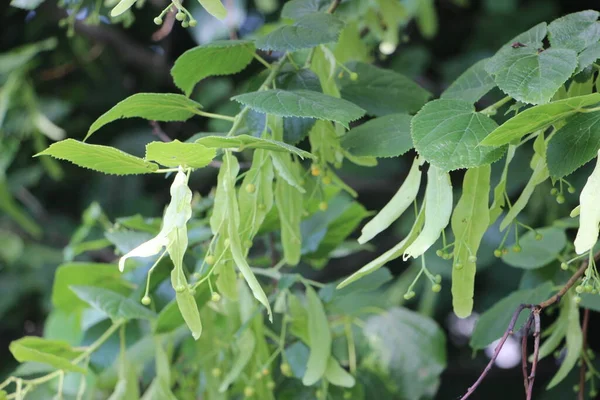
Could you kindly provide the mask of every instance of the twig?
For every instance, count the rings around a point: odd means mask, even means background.
[[[157,42],[163,39],[168,36],[171,32],[173,28],[176,19],[175,18],[176,12],[173,7],[166,15],[164,21],[162,25],[158,30],[153,33],[151,37],[153,41]]]
[[[581,362],[579,382],[578,400],[585,400],[585,393],[586,371],[586,365],[585,360],[582,359]],[[583,340],[582,351],[584,355],[587,350],[587,339],[588,333],[589,317],[590,313],[589,309],[584,309],[584,315],[582,325]]]
[[[64,77],[68,75],[77,69],[77,64],[72,61],[61,65],[47,69],[45,69],[40,72],[40,79],[44,81],[59,79]],[[96,44],[92,46],[88,53],[83,59],[83,63],[89,63],[93,61],[99,57],[102,53],[104,49],[104,46],[100,44]]]
[[[328,9],[326,12],[330,14],[332,14],[337,8],[341,2],[341,0],[333,0]]]
[[[164,142],[171,142],[172,140],[161,128],[158,122],[156,121],[149,121],[150,126],[151,125],[152,129],[152,133]]]
[[[522,363],[522,371],[524,383],[524,388],[526,396],[528,395],[529,391],[528,392],[529,384],[528,376],[527,357],[527,351],[528,337],[530,329],[533,322],[533,313],[530,313],[529,317],[525,325],[523,330],[521,351]]]
[[[503,335],[495,349],[494,353],[489,362],[486,366],[484,370],[475,383],[470,387],[465,395],[460,400],[466,400],[474,392],[484,379],[491,369],[501,350],[508,337],[514,333],[514,328],[518,318],[521,312],[525,309],[530,309],[534,306],[526,304],[520,304],[515,311],[506,330]]]
[[[540,341],[541,335],[541,325],[540,321],[539,310],[535,309],[532,313],[534,321],[534,351],[533,356],[532,365],[528,379],[528,389],[526,393],[526,400],[532,400],[533,389],[536,373],[539,356]]]

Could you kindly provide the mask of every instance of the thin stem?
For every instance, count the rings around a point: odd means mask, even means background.
[[[328,9],[326,12],[330,14],[332,14],[337,8],[341,2],[341,0],[333,0]]]
[[[357,369],[357,363],[356,348],[352,328],[352,322],[350,317],[346,317],[344,326],[347,340],[348,344],[348,357],[349,367],[350,373],[354,375]]]
[[[270,64],[259,55],[255,52],[253,53],[253,57],[267,68],[270,69],[272,68],[271,64]]]
[[[521,347],[522,367],[522,371],[524,383],[524,389],[527,397],[529,392],[528,389],[529,386],[528,381],[527,358],[527,349],[528,337],[529,331],[533,322],[533,314],[530,314],[525,326],[523,332]]]
[[[177,168],[168,168],[164,169],[158,169],[152,172],[157,173],[164,173],[177,172],[180,170]]]
[[[512,96],[507,96],[502,99],[488,107],[479,112],[482,114],[484,114],[489,116],[497,114],[496,113],[498,108],[499,108],[508,102],[512,100]]]
[[[194,113],[200,116],[203,116],[209,118],[219,119],[228,121],[233,122],[235,121],[235,117],[218,114],[206,112],[198,109],[193,109]]]
[[[474,384],[470,387],[465,395],[460,400],[466,400],[477,388],[491,369],[501,350],[508,337],[514,333],[514,328],[518,318],[522,310],[526,308],[530,309],[532,305],[521,304],[516,309],[507,328],[495,349],[492,357],[482,373]]]
[[[527,396],[526,400],[531,400],[533,392],[533,387],[536,374],[537,366],[539,358],[539,354],[541,331],[541,325],[540,321],[539,310],[535,310],[532,312],[534,321],[534,351],[533,356],[532,365],[528,379],[529,383],[528,385]]]

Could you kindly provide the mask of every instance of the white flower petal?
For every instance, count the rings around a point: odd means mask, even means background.
[[[153,256],[159,253],[166,244],[165,237],[160,234],[158,236],[143,243],[126,254],[119,259],[119,270],[123,273],[126,260],[131,257],[148,257]]]

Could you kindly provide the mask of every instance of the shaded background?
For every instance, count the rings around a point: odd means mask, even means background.
[[[48,0],[35,12],[22,11],[4,4],[0,6],[0,53],[21,45],[53,37],[59,40],[55,50],[42,53],[27,74],[40,106],[50,118],[73,138],[82,139],[92,121],[120,100],[136,92],[176,92],[169,74],[171,64],[185,50],[227,33],[209,21],[200,20],[196,28],[183,29],[177,23],[169,35],[158,41],[151,39],[158,27],[151,22],[164,6],[162,1],[155,0],[136,13],[136,18],[128,29],[106,24],[91,27],[75,21],[75,35],[69,38],[59,22],[65,13]],[[14,235],[0,242],[0,375],[7,375],[16,364],[8,351],[9,342],[26,334],[40,334],[51,303],[49,298],[54,271],[63,258],[63,249],[81,219],[81,213],[94,201],[98,202],[110,219],[137,213],[147,216],[160,215],[168,195],[163,177],[113,177],[87,171],[66,163],[54,164],[30,157],[46,145],[32,139],[30,122],[24,117],[8,121],[0,132],[0,162],[3,138],[21,137],[21,145],[16,158],[6,173],[8,187],[45,231],[42,237],[35,239],[19,230],[6,216],[0,214],[0,229],[18,233],[21,243],[14,244]],[[405,31],[405,41],[389,58],[377,53],[378,64],[407,75],[438,96],[456,77],[477,60],[489,56],[514,36],[542,21],[549,21],[567,13],[598,7],[598,1],[549,0],[533,1],[503,0],[442,0],[435,2],[439,23],[438,35],[432,40],[424,40],[411,22]],[[448,334],[448,364],[437,399],[453,399],[459,397],[477,377],[487,361],[484,351],[474,355],[468,345],[468,323],[459,323],[451,317],[451,301],[448,283],[430,312]],[[380,209],[396,191],[409,168],[411,156],[398,159],[382,159],[378,167],[365,169],[346,164],[340,173],[348,183],[359,192],[359,200],[370,210]],[[500,239],[498,233],[489,236],[481,251],[489,253],[481,264],[476,286],[476,310],[482,312],[519,286],[522,270],[511,268],[490,256]],[[264,68],[255,63],[235,77],[208,78],[199,84],[193,96],[209,110],[227,114],[236,113],[236,106],[227,99],[243,90],[248,80]],[[94,136],[93,143],[111,145],[141,157],[145,143],[158,139],[155,131],[145,120],[133,119],[115,123]],[[374,252],[333,261],[321,271],[305,270],[312,278],[326,282],[348,274],[396,243],[411,225],[401,220],[389,234],[376,238]],[[494,370],[473,398],[488,399],[521,398],[523,393],[521,371],[518,367]],[[544,226],[556,218],[566,216],[578,199],[568,195],[566,204],[558,205],[548,194],[550,187],[547,183],[539,188],[526,211],[524,221],[534,226]],[[279,15],[277,11],[264,15],[253,1],[231,0],[237,7],[239,35],[243,37]],[[535,398],[552,399],[574,398],[574,377],[546,395],[541,389],[556,370],[556,361],[551,357],[540,363]],[[161,124],[170,138],[184,140],[199,131],[222,131],[222,123],[196,118],[186,123]],[[529,177],[526,155],[517,155],[510,168],[509,191],[516,196]],[[208,168],[194,175],[191,188],[205,195],[214,186],[217,170]],[[589,335],[591,348],[598,348],[598,317],[593,313]],[[113,251],[95,251],[88,258],[97,261],[113,261]],[[589,164],[570,179],[579,189],[590,169]],[[395,276],[401,274],[409,265],[398,260],[388,265]],[[484,107],[499,99],[502,95],[495,89],[477,106]],[[450,266],[434,261],[431,269],[447,276]],[[500,165],[496,165],[494,171],[497,176]]]

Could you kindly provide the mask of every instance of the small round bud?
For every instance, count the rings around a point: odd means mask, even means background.
[[[319,205],[319,209],[322,211],[326,211],[328,209],[328,205],[327,202],[321,202]]]
[[[586,284],[584,287],[584,291],[587,293],[591,293],[593,290],[594,289],[592,285],[590,284]]]
[[[350,75],[350,80],[354,81],[358,80],[358,74],[356,72],[352,72]]]
[[[258,209],[262,211],[264,211],[266,208],[265,204],[261,203],[258,204]]]
[[[454,264],[454,268],[458,270],[460,270],[464,267],[463,266],[460,262],[458,262]]]
[[[552,188],[550,192],[551,195],[556,196],[558,193],[558,189],[556,188]]]
[[[268,368],[263,368],[261,372],[263,376],[265,376],[269,375],[270,371]]]
[[[435,275],[434,279],[436,283],[441,283],[442,279],[442,276],[440,274],[436,274],[438,275]]]
[[[58,25],[59,27],[64,28],[66,25],[67,27],[68,22],[66,18],[64,18],[59,20]]]
[[[454,256],[450,253],[444,253],[443,258],[443,259],[448,260],[449,260]]]
[[[575,193],[576,189],[572,186],[569,186],[567,190],[568,190],[568,192],[572,194]]]
[[[345,391],[343,395],[343,399],[345,400],[349,400],[352,399],[352,392],[348,391]]]
[[[158,17],[155,17],[154,20],[153,20],[156,25],[162,25],[163,21],[162,18]]]
[[[249,248],[251,248],[253,244],[254,243],[250,240],[245,240],[243,243],[244,247]]]
[[[470,257],[469,255],[468,261],[472,263],[475,263],[477,261],[477,257],[473,255],[471,255]]]
[[[502,255],[502,251],[501,249],[498,249],[494,250],[494,256],[498,258],[500,258]]]
[[[251,194],[256,192],[256,186],[253,184],[250,183],[245,186],[245,188],[246,192]]]
[[[567,263],[563,262],[562,262],[560,266],[561,269],[563,270],[567,270],[569,266],[568,265]]]
[[[268,381],[266,385],[266,386],[269,390],[273,390],[275,387],[275,383],[272,381]]]
[[[536,233],[535,236],[535,240],[538,241],[539,241],[543,239],[543,235],[540,233]]]
[[[220,376],[222,372],[220,368],[216,367],[211,370],[211,373],[213,377],[218,377]]]
[[[409,300],[413,298],[415,296],[415,292],[411,290],[411,291],[405,293],[403,297],[405,300]]]
[[[151,303],[151,299],[150,297],[146,295],[147,296],[145,296],[141,299],[141,303],[146,306],[150,305]]]
[[[254,388],[250,387],[251,386],[246,386],[244,389],[244,396],[247,397],[252,397],[254,394]]]
[[[443,258],[444,254],[444,252],[440,249],[439,248],[436,252],[436,255],[441,258]]]
[[[580,285],[578,285],[577,287],[576,285],[575,291],[579,294],[583,293],[584,291],[584,287]]]
[[[293,374],[292,373],[290,365],[287,363],[282,363],[280,366],[280,370],[283,375],[289,377]]]
[[[197,20],[193,19],[189,21],[189,26],[191,27],[195,27],[197,24]]]
[[[258,380],[262,379],[263,376],[260,371],[259,371],[255,373],[255,379]]]
[[[185,291],[186,290],[186,286],[184,285],[179,285],[174,288],[177,293],[181,293]]]
[[[328,185],[332,183],[332,181],[331,177],[327,176],[323,177],[322,180],[323,184]]]
[[[344,74],[343,70],[342,72],[341,70],[338,75],[339,80],[340,79],[343,78]]]
[[[522,250],[521,246],[517,244],[512,247],[512,251],[516,253],[520,253]]]
[[[189,26],[189,22],[185,21],[184,20],[181,24],[182,27],[184,28],[188,28]]]
[[[581,298],[580,296],[576,296],[575,295],[574,300],[576,304],[580,304],[582,299]]]
[[[319,389],[315,391],[315,395],[317,399],[323,399],[323,391],[320,389]]]
[[[442,288],[440,284],[438,283],[437,283],[433,285],[432,286],[431,290],[436,293],[439,293],[440,292]]]
[[[182,21],[185,19],[185,13],[181,11],[179,11],[176,15],[175,17],[177,19],[175,20]]]
[[[216,260],[215,256],[211,254],[206,256],[205,259],[206,264],[211,265],[213,265],[214,264]]]
[[[221,295],[219,293],[215,292],[214,291],[211,295],[211,301],[217,303],[215,302],[219,302],[221,299]]]
[[[565,202],[565,198],[564,195],[560,194],[556,197],[556,198],[557,203],[559,204],[563,204]]]
[[[379,46],[379,50],[382,54],[386,55],[390,55],[396,50],[396,46],[394,43],[383,41],[385,42],[381,42]]]
[[[579,392],[579,384],[578,386],[577,384],[573,386],[572,390],[575,392]]]
[[[311,175],[314,176],[319,176],[321,174],[321,170],[318,165],[313,165],[311,168]]]

